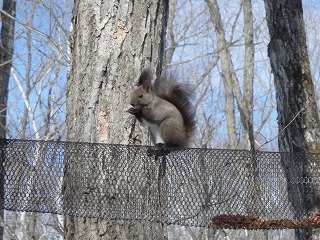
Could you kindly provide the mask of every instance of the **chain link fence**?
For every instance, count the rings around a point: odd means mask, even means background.
[[[317,165],[320,160],[320,154],[295,154],[272,152],[206,149],[168,149],[160,150],[154,147],[84,143],[8,140],[1,140],[0,145],[1,169],[1,206],[5,210],[51,213],[81,217],[90,217],[110,219],[142,220],[189,226],[221,228],[245,228],[250,229],[320,227],[320,216],[317,211],[306,211],[303,207],[297,211],[297,206],[294,207],[290,199],[295,196],[294,189],[319,189],[318,169],[307,168],[309,175],[300,168],[305,168],[304,159]],[[301,164],[285,164],[285,159],[301,159]],[[316,197],[315,191],[306,191],[308,199]],[[290,186],[287,181],[288,172],[295,173],[290,178],[294,180]]]

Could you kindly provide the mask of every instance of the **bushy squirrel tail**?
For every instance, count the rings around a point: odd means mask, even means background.
[[[188,138],[192,137],[194,133],[196,125],[195,116],[195,109],[192,103],[192,98],[193,100],[195,94],[193,89],[190,84],[182,83],[178,82],[177,77],[171,73],[155,80],[153,87],[153,91],[161,98],[171,103],[178,109],[181,114],[183,118],[184,124]]]

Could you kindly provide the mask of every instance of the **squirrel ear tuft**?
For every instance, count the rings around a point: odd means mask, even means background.
[[[144,89],[149,90],[152,86],[151,82],[152,78],[152,72],[150,68],[145,68],[147,69],[144,69],[139,78],[138,82],[138,86],[141,86],[142,85]]]

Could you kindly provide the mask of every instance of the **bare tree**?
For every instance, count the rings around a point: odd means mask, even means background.
[[[320,89],[320,47],[319,45],[320,33],[319,29],[318,24],[320,20],[319,9],[314,6],[310,5],[308,6],[306,1],[303,6],[303,11],[305,26],[307,37],[307,44],[310,62],[311,72],[314,83],[316,98],[317,96],[317,101],[319,104],[320,97],[320,93],[319,95]]]
[[[15,22],[10,18],[3,13],[1,13],[1,23],[2,21],[0,40],[0,139],[5,139],[7,130],[7,112],[8,88],[10,76],[10,70],[12,65],[12,61],[14,49],[14,34]],[[10,15],[15,16],[16,14],[16,0],[4,0],[3,2],[2,11]],[[4,216],[4,212],[2,206],[4,199],[4,179],[1,179],[0,184],[1,191],[0,192],[0,201],[1,203],[0,216],[3,220]],[[0,237],[3,238],[3,228],[1,225],[0,230]]]
[[[15,21],[7,16],[2,12],[4,12],[14,17],[16,13],[16,1],[12,0],[4,0],[3,3],[1,17],[2,27],[1,25],[0,60],[0,138],[5,138],[6,134],[6,122],[7,108],[8,90],[10,75],[10,70],[12,65],[12,61],[14,49],[13,45],[14,41],[14,35]]]
[[[67,140],[72,141],[81,141],[113,143],[128,143],[131,130],[132,117],[126,112],[129,106],[129,99],[137,78],[144,67],[152,67],[155,76],[160,76],[164,59],[165,34],[168,11],[168,1],[112,1],[108,1],[76,0],[74,4],[73,17],[73,32],[71,46],[72,58],[67,90],[68,97],[67,102],[67,125],[68,131]],[[139,238],[152,239],[162,239],[166,233],[166,229],[159,223],[142,223],[134,221],[127,223],[99,219],[79,218],[65,216],[65,239],[101,239],[118,238],[122,235],[129,239]],[[76,201],[66,191],[67,197],[66,202]],[[66,185],[69,179],[65,179]]]
[[[279,133],[279,147],[280,151],[289,152],[319,152],[320,146],[320,121],[310,66],[306,42],[306,36],[303,18],[302,0],[287,1],[265,0],[265,4],[270,37],[270,42],[268,48],[268,52],[273,72],[276,91],[278,115]],[[298,188],[295,183],[297,176],[316,177],[314,173],[320,169],[319,163],[313,162],[307,158],[302,160],[295,158],[286,158],[282,161],[288,182],[288,187],[289,199],[293,207],[295,216],[298,217],[300,212],[311,212],[319,208],[319,189],[301,184]],[[301,230],[296,230],[296,239],[312,239],[312,231],[303,229]],[[289,166],[293,164],[297,166],[302,166],[295,173]]]
[[[10,85],[10,92],[8,117],[11,123],[7,133],[11,138],[34,139],[58,139],[64,137],[64,120],[65,86],[65,76],[68,64],[68,21],[68,16],[70,16],[71,3],[62,9],[52,1],[50,0],[41,2],[35,1],[19,2],[25,11],[19,15],[24,19],[15,19],[20,27],[17,31],[17,38],[16,43],[19,47],[19,52],[16,53],[13,68],[11,69],[12,77]],[[43,22],[36,20],[41,16]],[[59,14],[60,18],[55,17]]]
[[[20,1],[18,4],[19,18],[12,14],[2,12],[5,16],[16,24],[15,39],[15,45],[17,49],[13,56],[12,66],[9,70],[11,77],[9,85],[8,111],[7,118],[10,123],[7,127],[7,137],[14,138],[48,140],[64,138],[64,129],[65,77],[68,64],[68,52],[69,24],[71,13],[71,1],[66,1],[63,8],[55,1],[48,0],[44,1]],[[6,231],[8,235],[10,231],[20,238],[26,238],[39,239],[44,233],[51,234],[59,233],[61,222],[56,215],[45,215],[32,213],[6,212],[5,216],[6,224],[11,229]],[[41,21],[37,20],[41,17]],[[41,157],[39,154],[39,162]]]
[[[243,148],[250,149],[254,147],[253,126],[253,88],[254,68],[253,15],[250,1],[246,1],[232,2],[233,10],[232,15],[235,18],[227,19],[224,23],[217,2],[207,3],[207,6],[202,6],[198,2],[188,5],[188,1],[171,2],[170,17],[168,28],[169,37],[168,45],[169,57],[174,49],[172,59],[168,58],[167,64],[171,67],[181,70],[187,72],[182,79],[188,79],[196,85],[197,93],[197,98],[196,103],[197,107],[198,127],[199,133],[196,145],[203,147],[208,147],[215,146],[226,147],[229,140],[228,148]],[[213,4],[216,8],[210,16],[205,9]],[[219,129],[226,120],[227,126],[221,135],[217,135]],[[244,63],[241,65],[235,52],[241,55],[243,50]],[[170,19],[177,16],[181,19],[178,26],[173,25],[178,21]],[[179,16],[179,12],[183,13],[187,18]],[[213,23],[215,31],[211,31],[212,27],[211,23]],[[208,48],[203,48],[204,44],[208,44]],[[229,79],[229,86],[224,80]],[[223,137],[228,130],[228,137]],[[223,103],[223,95],[227,101]],[[225,105],[225,111],[220,107]],[[221,85],[220,78],[224,81]],[[243,33],[239,36],[239,30]],[[229,97],[225,96],[229,91]],[[211,96],[217,96],[216,100]],[[268,120],[268,114],[264,117]],[[198,55],[201,60],[197,61]],[[240,128],[241,134],[237,133]],[[233,124],[229,125],[230,120]],[[261,124],[260,129],[264,126]],[[239,21],[243,18],[243,22]],[[227,141],[220,141],[224,139]],[[211,184],[207,182],[204,184]]]
[[[236,133],[236,127],[234,97],[235,97],[239,110],[241,123],[242,123],[242,148],[250,149],[254,149],[253,120],[252,112],[253,110],[253,100],[254,54],[253,31],[253,19],[250,0],[244,0],[239,7],[238,15],[240,15],[241,8],[243,8],[244,18],[244,43],[245,51],[243,73],[243,93],[242,93],[237,75],[234,66],[229,48],[232,43],[228,43],[225,36],[226,35],[223,24],[217,1],[215,0],[206,1],[209,8],[212,21],[216,32],[217,42],[217,47],[219,52],[221,63],[221,72],[224,85],[225,95],[225,105],[226,119],[228,127],[228,135],[230,143],[230,147],[234,148],[238,146],[237,134]]]

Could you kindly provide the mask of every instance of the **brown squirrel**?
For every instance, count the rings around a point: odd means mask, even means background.
[[[152,142],[157,146],[178,147],[187,147],[194,132],[195,128],[195,112],[191,102],[191,99],[194,93],[190,85],[180,83],[171,75],[168,77],[163,77],[156,79],[153,86],[151,82],[152,78],[152,74],[150,69],[145,69],[139,78],[138,83],[138,87],[133,91],[131,99],[131,105],[134,106],[127,111],[134,115],[141,123],[149,128]]]

